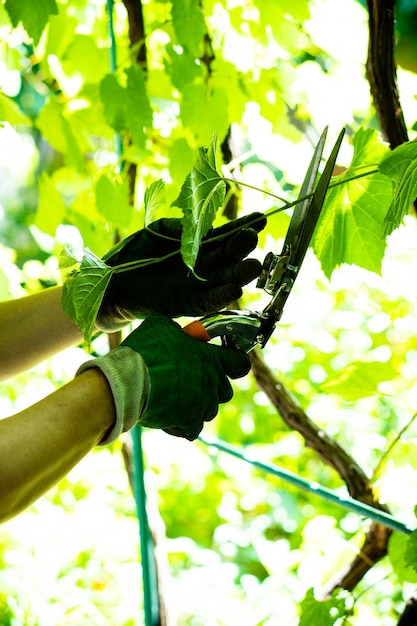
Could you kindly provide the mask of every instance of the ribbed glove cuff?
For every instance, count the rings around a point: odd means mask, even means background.
[[[98,367],[107,378],[113,395],[116,411],[116,420],[113,428],[98,445],[106,445],[116,440],[120,434],[129,430],[138,422],[146,407],[149,391],[149,376],[147,367],[141,355],[129,347],[120,346],[104,356],[85,362],[77,371],[76,376],[93,367]]]

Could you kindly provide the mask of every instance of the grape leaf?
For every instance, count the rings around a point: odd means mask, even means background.
[[[146,90],[145,80],[142,69],[137,66],[131,66],[125,70],[127,77],[126,119],[127,127],[135,144],[142,148],[145,148],[145,136],[144,129],[152,127],[153,114]]]
[[[200,57],[202,53],[202,46],[206,29],[204,17],[199,0],[176,0],[172,5],[172,17],[174,29],[179,42],[182,47],[195,57]]]
[[[125,179],[117,179],[111,180],[107,175],[102,175],[98,180],[95,187],[96,199],[96,204],[99,211],[105,218],[114,224],[120,226],[128,227],[132,216],[132,208],[129,202],[129,190]]]
[[[394,532],[389,539],[388,548],[388,555],[391,565],[401,585],[404,582],[417,583],[417,555],[415,547],[409,552],[409,542],[413,535],[409,536],[398,532]],[[412,557],[412,564],[405,563]]]
[[[126,88],[121,85],[114,74],[108,74],[100,81],[100,97],[104,107],[104,115],[107,122],[117,133],[128,129],[132,139],[139,148],[145,148],[145,129],[152,127],[153,119],[153,113],[147,93],[143,71],[140,67],[133,65],[125,70],[127,81]]]
[[[86,342],[90,343],[97,314],[99,309],[106,289],[113,274],[114,268],[108,266],[99,258],[86,248],[79,269],[68,276],[63,286],[62,301],[62,306],[64,311],[80,329],[84,334]]]
[[[358,131],[353,140],[354,154],[350,168],[340,176],[332,180],[344,183],[329,189],[319,222],[312,241],[313,248],[326,276],[330,277],[334,269],[343,263],[354,264],[380,274],[386,243],[383,233],[384,220],[392,198],[391,185],[387,177],[379,173],[374,174],[348,182],[349,178],[367,169],[376,169],[389,148],[379,140],[377,132],[372,129]]]
[[[115,131],[120,132],[126,127],[126,90],[119,84],[115,75],[113,74],[108,74],[100,81],[100,98],[103,104],[104,110],[104,116],[107,122]]]
[[[224,181],[217,171],[215,158],[216,146],[216,139],[214,135],[209,149],[199,148],[198,156],[190,173],[187,177],[181,189],[180,196],[171,204],[182,209],[184,215],[181,248],[181,253],[185,264],[193,271],[202,239],[211,227],[218,209],[224,201],[226,185]]]
[[[165,50],[166,56],[164,63],[165,68],[170,77],[174,87],[181,91],[187,85],[194,82],[203,76],[203,71],[201,65],[198,65],[195,58],[190,54],[185,51],[178,52],[173,45],[168,45]]]
[[[160,179],[153,182],[146,190],[144,195],[145,215],[145,225],[148,225],[155,220],[155,216],[160,208],[164,209],[167,205],[166,188],[163,180]]]
[[[50,97],[45,104],[36,119],[36,125],[42,134],[43,138],[54,148],[63,155],[67,165],[74,167],[79,171],[83,171],[84,162],[81,150],[76,137],[70,123],[66,118],[64,114],[64,106],[56,98]]]
[[[53,179],[45,171],[40,174],[38,185],[39,196],[36,217],[34,223],[40,230],[55,237],[56,229],[63,221],[65,213],[65,206],[61,195],[56,186]]]
[[[379,167],[380,172],[390,178],[392,182],[393,198],[384,222],[384,231],[385,235],[391,234],[401,223],[404,217],[417,196],[417,141],[415,140],[401,145],[396,148],[383,159]]]
[[[322,390],[328,393],[335,393],[341,396],[347,401],[355,401],[361,398],[369,397],[378,393],[378,385],[382,382],[393,379],[397,374],[396,370],[388,363],[378,362],[362,362],[358,361],[351,364],[344,368],[340,374],[328,380],[321,385]]]
[[[65,271],[71,268],[73,269],[75,265],[79,264],[79,262],[71,253],[68,249],[64,248],[61,252],[59,258],[59,268],[61,271]]]
[[[14,29],[21,23],[29,36],[32,38],[35,45],[39,42],[40,38],[45,27],[49,19],[49,15],[58,15],[58,7],[55,0],[6,0],[5,7]]]
[[[23,124],[30,125],[31,121],[22,111],[17,103],[11,98],[0,92],[0,122],[7,121],[12,125],[19,124]]]
[[[310,626],[314,625],[327,626],[333,626],[336,620],[346,612],[346,601],[345,592],[338,591],[330,599],[323,601],[319,601],[315,599],[313,589],[309,589],[300,604],[301,612],[300,618],[298,626]]]
[[[406,567],[411,567],[414,573],[417,573],[417,529],[409,536],[405,547],[404,558],[404,563]]]
[[[219,85],[209,95],[206,86],[203,82],[198,82],[185,85],[182,92],[180,116],[183,124],[193,134],[200,145],[205,145],[209,143],[213,134],[214,128],[221,142],[226,135],[230,124],[228,90]],[[200,113],[204,110],[204,116]]]

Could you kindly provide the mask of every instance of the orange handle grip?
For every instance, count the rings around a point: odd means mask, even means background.
[[[197,339],[206,343],[210,341],[210,337],[207,332],[205,328],[201,322],[196,320],[185,326],[182,330],[191,336]]]

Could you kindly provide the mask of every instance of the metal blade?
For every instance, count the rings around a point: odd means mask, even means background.
[[[307,211],[312,201],[311,195],[314,189],[327,135],[328,127],[326,127],[323,132],[316,147],[298,196],[300,202],[296,204],[290,224],[287,233],[284,244],[284,250],[289,244],[294,249],[294,244],[297,238],[297,234],[304,222]]]
[[[317,185],[314,195],[306,200],[293,216],[287,234],[282,255],[272,255],[275,266],[270,272],[271,276],[270,283],[271,289],[268,293],[273,294],[273,298],[261,314],[265,320],[261,330],[264,334],[266,342],[280,318],[284,307],[296,279],[309,245],[322,208],[345,130],[343,129],[339,135]],[[309,189],[310,185],[314,186],[323,149],[327,130],[326,128],[319,141],[300,193],[304,193],[304,189]]]
[[[345,132],[344,128],[340,133],[324,169],[323,173],[320,178],[313,196],[308,205],[298,244],[296,250],[293,249],[294,254],[292,256],[291,263],[299,268],[304,258],[319,218],[325,199],[330,181]]]

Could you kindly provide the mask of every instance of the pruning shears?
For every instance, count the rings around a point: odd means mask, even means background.
[[[316,185],[327,134],[326,127],[317,144],[299,194],[299,200],[296,204],[288,229],[281,254],[270,252],[266,255],[258,281],[257,286],[273,297],[261,312],[234,310],[226,310],[211,314],[190,323],[183,329],[189,334],[204,341],[209,341],[216,337],[220,337],[224,346],[234,348],[248,353],[258,345],[263,348],[270,338],[282,315],[285,304],[290,294],[302,264],[320,215],[345,131],[341,131],[323,171]]]

